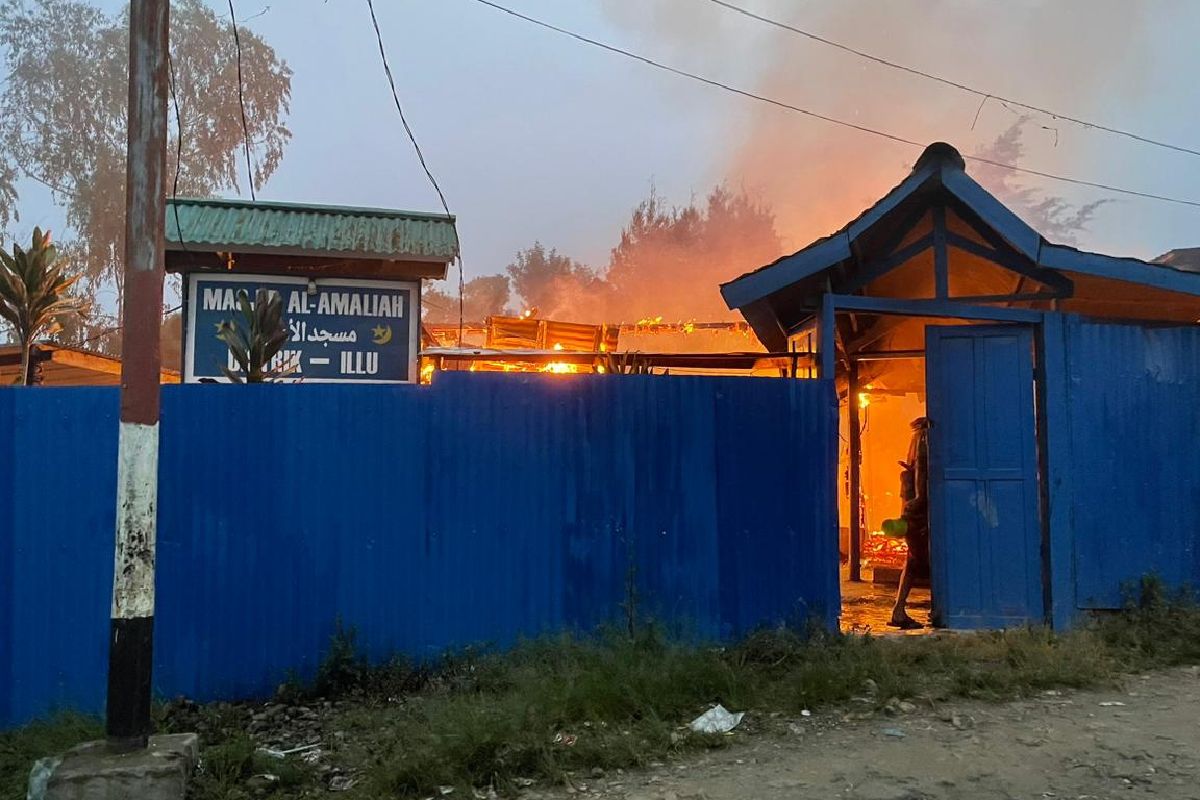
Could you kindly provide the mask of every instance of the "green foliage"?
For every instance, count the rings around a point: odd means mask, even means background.
[[[11,326],[22,351],[22,371],[19,383],[30,383],[30,348],[40,336],[54,332],[59,318],[83,313],[83,303],[68,293],[78,278],[67,274],[65,261],[59,259],[49,233],[35,227],[29,248],[25,250],[14,242],[11,254],[0,250],[0,317]]]
[[[511,292],[509,279],[502,275],[487,275],[471,279],[464,285],[462,314],[465,322],[478,324],[484,322],[490,316],[511,314],[509,306]],[[456,324],[459,318],[459,303],[457,292],[449,293],[427,284],[422,294],[422,318],[429,323]]]
[[[0,90],[0,229],[16,215],[16,178],[29,177],[50,188],[78,239],[72,243],[72,260],[81,267],[80,292],[94,302],[99,291],[121,290],[123,277],[128,84],[128,11],[109,3],[110,13],[85,0],[0,0],[0,51],[6,79]],[[194,197],[244,190],[243,141],[234,48],[228,20],[202,0],[173,0],[171,7],[171,64],[183,131],[171,113],[167,170],[172,179],[180,162],[179,194]],[[292,71],[269,44],[245,26],[240,31],[247,120],[257,183],[261,184],[277,170],[291,135],[285,123],[290,104]],[[71,342],[114,326],[113,317],[92,316],[90,329],[70,325]],[[107,351],[118,345],[118,334],[97,340]]]
[[[79,715],[65,714],[45,722],[37,722],[15,731],[0,732],[0,800],[24,800],[30,771],[34,762],[38,759],[60,753],[76,745],[102,737],[102,727],[97,720]]]
[[[529,781],[563,781],[568,774],[633,767],[683,752],[722,746],[731,738],[691,734],[685,724],[715,703],[750,712],[741,730],[770,729],[773,713],[788,718],[806,709],[847,708],[867,711],[885,706],[893,698],[1005,700],[1056,687],[1108,686],[1129,671],[1200,662],[1200,610],[1186,595],[1165,593],[1157,582],[1147,581],[1126,610],[1061,636],[1038,628],[994,632],[880,639],[820,632],[762,631],[731,647],[695,647],[671,641],[653,629],[603,632],[593,637],[558,636],[524,642],[505,654],[465,651],[429,668],[414,669],[402,661],[368,668],[352,630],[338,624],[314,684],[323,697],[345,700],[326,712],[325,727],[347,734],[331,750],[339,766],[360,779],[348,797],[440,797],[440,787],[456,786],[455,797],[492,786],[503,796],[513,795]],[[248,709],[227,704],[185,705],[162,717],[169,730],[200,730],[204,766],[191,795],[204,800],[268,795],[305,796],[325,791],[314,771],[297,758],[283,761],[262,755],[245,733]],[[0,736],[0,800],[19,797],[32,760],[98,734],[94,722],[70,718]],[[263,772],[277,777],[264,784]]]
[[[295,371],[295,365],[282,363],[277,357],[289,338],[289,331],[283,320],[282,296],[278,293],[259,288],[252,305],[245,290],[239,290],[237,294],[241,318],[241,325],[236,321],[223,320],[217,324],[217,338],[224,342],[238,367],[235,371],[222,364],[221,370],[232,383],[262,383],[276,381],[287,377]]]

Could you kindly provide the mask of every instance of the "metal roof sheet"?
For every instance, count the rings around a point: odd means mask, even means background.
[[[234,252],[269,252],[337,255],[344,258],[428,261],[448,263],[457,257],[459,248],[454,216],[384,209],[221,199],[178,198],[167,201],[166,236],[168,249],[179,251],[187,247]]]

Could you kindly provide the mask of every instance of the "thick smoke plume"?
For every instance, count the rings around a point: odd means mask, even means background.
[[[981,105],[979,97],[886,68],[748,18],[704,0],[604,0],[604,7],[645,49],[703,74],[733,80],[744,74],[743,87],[831,116],[922,142],[949,141],[966,154],[997,152],[1067,174],[1088,171],[1087,149],[1102,135],[1051,119],[1022,117],[995,99]],[[1080,116],[1106,118],[1116,103],[1137,93],[1142,77],[1136,54],[1150,45],[1140,6],[1119,0],[1016,0],[1000,3],[977,0],[933,0],[921,3],[857,0],[797,3],[792,0],[734,0],[753,11],[877,55],[982,88]],[[784,246],[792,251],[842,226],[899,181],[920,153],[916,148],[746,101],[742,123],[734,124],[728,151],[713,168],[713,178],[749,188],[773,209]],[[1051,221],[1047,236],[1071,239],[1095,207],[1074,209],[1056,197],[1057,186],[992,169],[971,168],[972,174],[1035,225]],[[678,86],[664,77],[664,92]],[[758,66],[746,76],[746,63]]]

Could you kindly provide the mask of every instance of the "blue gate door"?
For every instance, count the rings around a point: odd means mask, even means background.
[[[929,463],[932,582],[935,622],[953,628],[1005,627],[1043,621],[1044,609],[1035,418],[1032,329],[1018,326],[929,326],[926,334],[927,412],[932,424],[929,436]]]

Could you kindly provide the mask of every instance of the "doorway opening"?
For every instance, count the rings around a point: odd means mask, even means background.
[[[921,634],[937,627],[968,628],[999,627],[1040,622],[1044,616],[1040,464],[1037,443],[1033,327],[951,319],[893,318],[885,346],[862,348],[845,357],[845,380],[839,380],[841,437],[840,482],[842,630],[855,632]],[[914,569],[907,593],[899,591],[906,564]],[[907,618],[921,625],[910,630],[890,624]]]
[[[931,630],[932,600],[929,573],[914,576],[904,609],[909,616],[924,627],[908,630],[888,626],[895,610],[898,590],[909,552],[909,542],[897,522],[903,517],[902,475],[914,465],[917,424],[926,417],[925,362],[923,348],[875,359],[865,358],[852,361],[845,393],[840,396],[840,536],[842,604],[841,628],[846,632],[919,634]],[[859,532],[854,538],[851,524],[853,499],[857,493]],[[858,447],[858,482],[852,480],[852,453]]]

